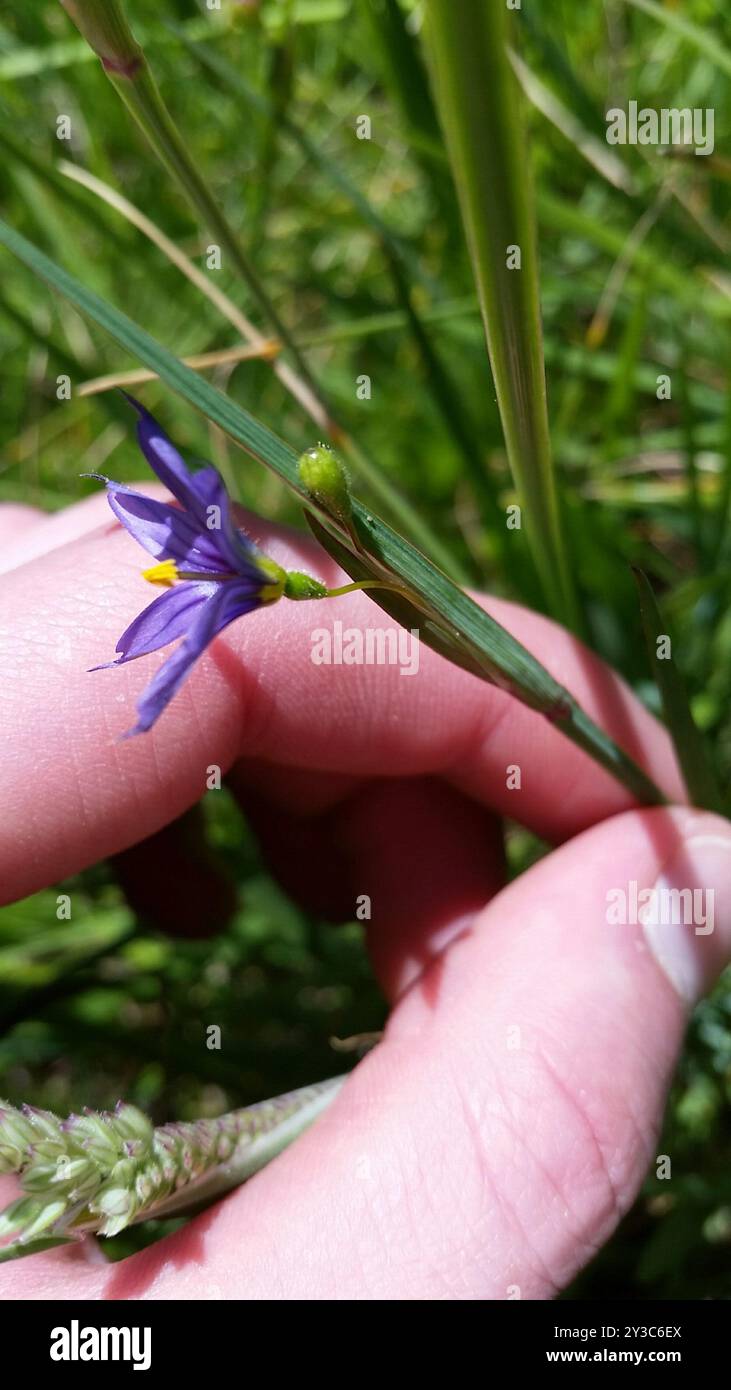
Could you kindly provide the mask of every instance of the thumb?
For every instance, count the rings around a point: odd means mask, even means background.
[[[356,1069],[329,1111],[293,1146],[230,1198],[170,1238],[113,1268],[73,1272],[76,1296],[185,1298],[362,1299],[546,1299],[564,1287],[604,1242],[632,1201],[653,1157],[664,1103],[690,1005],[731,955],[731,825],[713,815],[675,808],[629,812],[594,827],[543,860],[500,893],[416,980],[394,1009],[384,1042]]]
[[[546,1298],[564,1286],[607,1238],[632,1201],[653,1157],[664,1104],[690,1005],[731,955],[731,827],[720,818],[679,808],[625,813],[588,831],[534,867],[500,894],[406,993],[392,1015],[385,1041],[356,1070],[333,1107],[301,1141],[226,1203],[206,1227],[206,1277],[240,1297],[462,1299]],[[189,1231],[138,1258],[147,1262],[146,1287],[157,1297],[177,1297],[184,1281],[176,1266],[193,1234]],[[682,924],[683,907],[698,920]],[[639,896],[655,887],[654,902]]]

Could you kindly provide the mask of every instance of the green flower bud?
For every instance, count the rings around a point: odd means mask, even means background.
[[[25,1223],[35,1219],[41,1207],[36,1199],[28,1196],[24,1196],[11,1203],[0,1215],[0,1239],[22,1230]]]
[[[56,1201],[48,1202],[38,1206],[36,1215],[24,1223],[22,1232],[19,1239],[21,1244],[27,1243],[50,1227],[64,1214],[66,1207],[65,1201],[61,1199]]]
[[[117,1215],[110,1215],[105,1217],[98,1229],[100,1234],[108,1238],[112,1237],[118,1234],[128,1226],[133,1221],[137,1211],[136,1205],[132,1204],[129,1208],[122,1211]],[[91,1212],[96,1208],[90,1207]]]
[[[115,1109],[113,1119],[113,1125],[115,1132],[125,1138],[143,1141],[148,1144],[152,1141],[153,1133],[153,1127],[147,1116],[135,1106],[128,1103],[124,1104],[120,1103]]]
[[[325,510],[346,524],[350,522],[352,511],[352,506],[347,475],[344,467],[337,455],[322,443],[303,452],[298,462],[298,473],[301,482],[316,502]]]
[[[11,1173],[19,1171],[22,1167],[26,1156],[27,1151],[1,1144],[0,1145],[0,1173]]]
[[[234,1151],[235,1143],[233,1137],[227,1134],[220,1134],[216,1148],[216,1160],[220,1162],[228,1159]]]
[[[16,1151],[22,1155],[27,1155],[29,1147],[37,1137],[31,1123],[23,1114],[13,1107],[3,1105],[0,1109],[0,1148],[4,1150]]]
[[[56,1179],[58,1169],[56,1163],[47,1163],[45,1164],[35,1164],[25,1172],[23,1183],[24,1190],[33,1193],[41,1193],[48,1190]]]
[[[326,586],[319,581],[304,573],[295,571],[286,573],[284,593],[287,598],[295,600],[301,600],[318,599],[327,596],[328,591]]]
[[[32,1161],[34,1165],[40,1161],[46,1161],[51,1163],[55,1163],[59,1157],[64,1154],[65,1148],[57,1141],[43,1140],[32,1143]]]
[[[56,1171],[50,1180],[54,1184],[64,1184],[75,1188],[88,1182],[93,1178],[98,1184],[98,1170],[92,1161],[85,1157],[72,1158],[63,1156],[56,1165]]]
[[[92,1210],[102,1215],[112,1217],[128,1216],[134,1209],[135,1203],[134,1194],[126,1187],[117,1182],[109,1184],[97,1193],[92,1206]]]

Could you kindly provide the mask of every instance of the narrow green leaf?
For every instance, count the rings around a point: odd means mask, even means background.
[[[416,38],[409,30],[405,13],[399,0],[362,0],[359,7],[366,24],[366,31],[376,58],[376,64],[389,97],[400,111],[410,145],[429,178],[439,211],[439,221],[447,231],[451,231],[456,211],[439,125],[426,70]]]
[[[110,81],[164,167],[179,184],[195,211],[209,228],[256,299],[297,373],[290,388],[318,426],[347,453],[350,462],[403,527],[428,548],[456,578],[465,578],[452,557],[382,470],[376,467],[362,448],[358,447],[330,410],[329,402],[258,274],[258,269],[225,214],[191,152],[189,141],[180,134],[163,100],[143,50],[131,32],[121,0],[64,0],[65,8],[101,60]]]
[[[693,805],[723,813],[723,799],[710,764],[703,739],[693,719],[683,680],[672,653],[672,642],[649,581],[643,570],[633,569],[638,587],[642,625],[654,675],[661,697],[666,724],[671,735],[690,799]],[[663,639],[669,643],[668,654],[664,655]]]
[[[408,244],[397,235],[380,215],[343,167],[330,156],[320,143],[308,134],[287,109],[277,113],[282,131],[349,201],[354,208],[380,239],[408,261],[413,274],[416,268],[416,259],[411,254]],[[199,63],[205,67],[236,97],[269,120],[274,116],[273,104],[271,100],[251,86],[232,63],[215,50],[190,40],[183,26],[171,24],[170,29],[195,57]]]
[[[499,545],[504,538],[504,528],[496,527],[496,496],[483,457],[484,453],[457,389],[425,329],[425,313],[416,310],[410,287],[412,281],[424,282],[425,278],[409,245],[395,234],[344,170],[293,118],[287,108],[275,110],[273,101],[254,90],[226,58],[202,45],[191,43],[175,25],[172,29],[201,63],[217,76],[226,87],[255,110],[263,114],[281,130],[349,201],[364,222],[377,236],[390,272],[398,303],[402,306],[405,325],[410,329],[430,385],[432,397],[443,418],[451,437],[461,452],[467,473],[479,498],[486,500],[489,512],[488,520]],[[410,41],[409,50],[415,54],[414,44]]]
[[[507,10],[500,0],[483,3],[479,0],[426,0],[427,39],[438,105],[459,197],[473,271],[478,290],[491,366],[509,461],[524,516],[525,530],[550,611],[574,628],[578,625],[578,610],[566,554],[550,447],[539,297],[535,215],[517,82],[509,60]]]
[[[554,721],[561,731],[621,781],[639,801],[656,804],[665,800],[661,792],[633,761],[587,716],[567,690],[515,639],[420,552],[355,500],[353,514],[361,544],[384,575],[400,579],[435,626],[444,629],[467,657],[472,658],[485,677]],[[113,337],[131,355],[152,370],[176,392],[217,425],[252,456],[273,469],[301,499],[309,511],[319,511],[299,480],[296,454],[267,427],[188,368],[122,312],[100,298],[13,229],[0,220],[0,241],[21,261]],[[339,536],[331,518],[320,512],[321,526],[357,561],[346,533]],[[374,590],[373,598],[389,612],[387,597]]]
[[[710,283],[703,266],[678,266],[670,257],[671,245],[657,237],[649,236],[633,248],[629,266],[654,277],[655,283],[695,311],[707,314],[713,319],[728,319],[731,315],[731,299]],[[617,228],[607,220],[586,212],[583,206],[544,190],[538,194],[537,205],[540,219],[550,230],[576,235],[616,259],[625,251],[630,228]]]

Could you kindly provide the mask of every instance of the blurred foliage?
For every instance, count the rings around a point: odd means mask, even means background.
[[[729,160],[731,20],[719,0],[686,0],[681,10],[690,34],[623,0],[585,6],[558,0],[520,14],[521,57],[552,101],[552,120],[530,105],[552,437],[562,484],[569,553],[583,596],[585,626],[594,647],[654,705],[630,565],[645,569],[678,636],[675,653],[724,789],[731,773],[731,643],[728,511],[731,494],[730,320],[731,168]],[[478,584],[538,607],[542,600],[518,538],[508,566],[491,499],[513,500],[467,256],[421,55],[418,4],[386,0],[223,0],[220,12],[189,0],[130,0],[129,11],[173,114],[283,316],[351,431],[418,508]],[[172,939],[124,898],[119,865],[102,865],[0,912],[0,1094],[58,1109],[111,1105],[122,1095],[160,1120],[216,1113],[343,1069],[327,1040],[379,1027],[385,1012],[355,923],[335,929],[305,915],[275,885],[241,816],[225,792],[211,792],[202,809],[211,852],[233,892],[203,940]],[[160,171],[59,4],[39,1],[0,18],[0,195],[5,218],[181,355],[229,348],[236,333],[143,235],[57,168],[69,158],[120,190],[201,265],[209,238]],[[731,983],[726,979],[694,1018],[659,1152],[672,1155],[672,1182],[650,1181],[629,1217],[573,1291],[583,1297],[731,1297]],[[128,481],[140,475],[139,456],[113,394],[57,401],[56,376],[67,372],[74,383],[137,365],[7,258],[0,287],[2,358],[0,496],[56,509],[89,493],[81,472],[100,469]],[[608,178],[577,129],[607,153],[604,111],[633,99],[641,105],[714,108],[716,149],[710,157],[612,146],[622,177]],[[190,454],[213,459],[246,504],[277,520],[300,523],[286,490],[183,408],[150,383],[143,395]],[[265,363],[215,369],[214,380],[298,449],[313,444],[313,430]],[[542,851],[530,836],[513,828],[508,840],[514,872]],[[253,318],[257,312],[224,268],[217,283]],[[207,1051],[204,1035],[212,1022],[224,1030],[224,1050]],[[71,117],[71,141],[56,138],[58,115]],[[372,399],[357,399],[356,378],[371,376]],[[371,140],[355,138],[360,113],[371,118]],[[672,378],[672,399],[657,399],[659,375]],[[72,919],[56,918],[63,893],[72,895]]]

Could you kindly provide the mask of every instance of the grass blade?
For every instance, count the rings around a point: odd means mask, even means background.
[[[661,5],[654,0],[627,0],[633,7],[649,15],[690,42],[710,61],[731,77],[731,53],[722,43],[719,36],[706,30],[691,22],[675,10]]]
[[[324,393],[258,275],[257,269],[229,222],[164,104],[144,51],[131,32],[123,6],[115,0],[63,0],[68,13],[101,60],[107,76],[162,165],[178,183],[195,211],[208,227],[255,298],[290,360],[289,387],[292,391],[296,374],[296,396],[314,421],[347,456],[356,471],[399,523],[435,555],[448,571],[463,579],[463,573],[451,555],[389,480],[334,417]]]
[[[496,526],[497,494],[482,460],[482,451],[454,384],[426,330],[422,314],[417,314],[408,278],[423,279],[411,249],[396,235],[375,210],[359,188],[292,117],[287,110],[278,110],[276,116],[279,128],[348,200],[363,221],[375,233],[391,276],[397,301],[402,307],[406,326],[410,329],[432,391],[432,397],[464,462],[466,473],[484,507],[495,538],[499,545],[503,539],[503,529]],[[187,39],[180,33],[181,39],[201,64],[209,69],[230,91],[272,122],[275,116],[273,103],[251,88],[227,59]]]
[[[671,639],[661,615],[653,590],[643,570],[633,570],[638,587],[642,625],[655,679],[661,698],[666,724],[671,735],[692,805],[723,813],[724,809],[723,800],[708,758],[704,742],[693,718],[683,680],[672,654]],[[666,643],[668,655],[664,655]]]
[[[416,607],[474,663],[484,677],[550,719],[567,736],[626,786],[641,803],[660,804],[666,799],[644,772],[590,719],[573,698],[526,649],[412,545],[356,501],[352,509],[362,547],[373,560],[374,572],[396,577],[415,598]],[[162,380],[258,460],[271,468],[301,499],[308,510],[318,511],[299,479],[296,456],[291,448],[259,421],[196,374],[123,313],[100,298],[5,223],[0,220],[0,243],[114,338],[126,351],[157,373]],[[333,533],[332,518],[320,513],[325,535]],[[377,592],[374,600],[389,613],[389,597]],[[341,530],[340,549],[348,545],[347,533]]]
[[[506,9],[503,3],[482,3],[478,0],[426,0],[427,31],[438,102],[460,201],[481,307],[507,451],[525,521],[525,529],[549,608],[571,626],[577,626],[578,613],[562,535],[550,448],[538,284],[535,220],[528,186],[516,80],[508,57]]]

